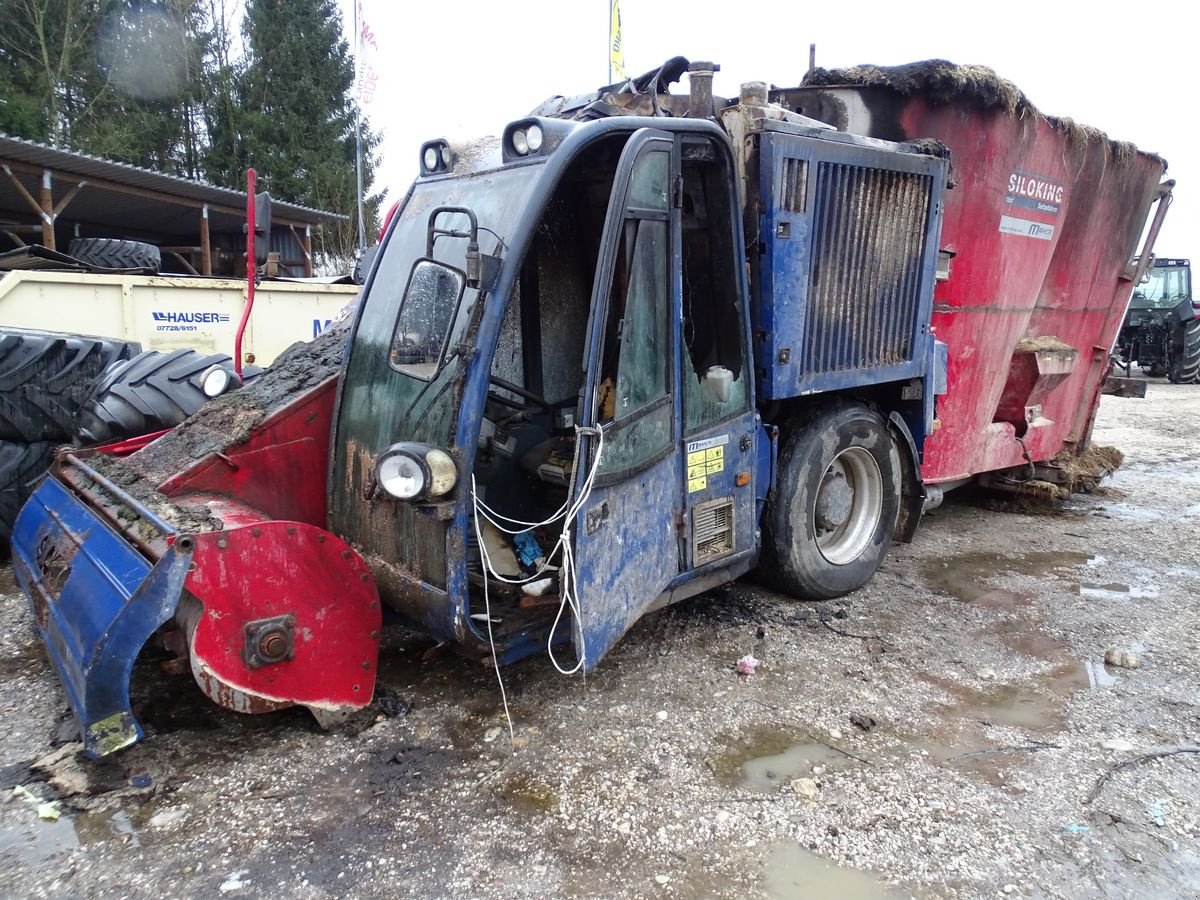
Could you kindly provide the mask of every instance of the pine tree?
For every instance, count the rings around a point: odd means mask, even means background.
[[[248,0],[243,27],[247,52],[246,68],[237,74],[230,104],[214,117],[212,176],[227,184],[238,178],[246,165],[253,165],[273,197],[350,215],[350,221],[341,227],[328,228],[318,237],[316,251],[323,257],[344,261],[352,257],[356,242],[354,67],[335,0]],[[370,184],[374,168],[373,151],[379,140],[368,132],[364,136],[364,184]],[[379,197],[370,197],[367,204],[368,231],[376,227]]]

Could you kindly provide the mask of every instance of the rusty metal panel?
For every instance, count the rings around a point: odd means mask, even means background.
[[[778,399],[923,376],[927,362],[928,329],[946,163],[935,156],[855,141],[785,132],[783,125],[764,121],[757,136],[761,210],[757,246],[752,245],[753,297],[760,397]]]
[[[918,78],[901,87],[847,83],[784,92],[791,109],[819,117],[855,133],[888,140],[933,139],[949,147],[955,189],[947,192],[942,247],[956,254],[949,279],[937,284],[932,324],[938,338],[949,346],[949,392],[937,402],[940,427],[926,444],[923,473],[927,482],[953,481],[979,473],[1044,461],[1086,442],[1113,346],[1133,287],[1128,270],[1166,168],[1163,160],[1072,122],[1040,114],[1021,95],[1017,112],[967,91],[950,99],[937,96],[934,84]],[[1025,364],[1016,349],[1025,341],[1065,343],[1078,354],[1073,368],[1041,397],[1029,393],[1017,398],[1004,396],[1015,369]],[[1011,93],[1017,89],[997,79],[994,84]],[[1022,412],[1015,423],[1008,406]]]
[[[812,258],[802,366],[807,374],[876,367],[910,361],[913,357],[916,316],[920,304],[921,264],[925,255],[926,228],[934,179],[926,174],[891,171],[823,161],[818,166],[817,208],[812,247]]]

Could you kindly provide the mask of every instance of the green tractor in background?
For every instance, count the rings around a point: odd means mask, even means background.
[[[1174,384],[1190,384],[1200,381],[1200,318],[1193,303],[1189,259],[1163,258],[1155,261],[1133,293],[1123,325],[1117,339],[1116,351],[1127,375],[1136,363],[1150,377],[1166,377]]]

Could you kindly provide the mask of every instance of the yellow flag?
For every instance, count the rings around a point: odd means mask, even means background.
[[[610,83],[626,78],[624,58],[622,43],[622,36],[620,10],[620,0],[611,0],[610,15],[610,45],[609,78]]]

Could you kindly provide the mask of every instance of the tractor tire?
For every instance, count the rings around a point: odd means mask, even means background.
[[[1177,384],[1191,384],[1196,383],[1200,374],[1200,319],[1192,319],[1179,327],[1182,331],[1182,348],[1172,359],[1168,377],[1171,382]]]
[[[8,555],[13,526],[17,515],[39,479],[48,468],[52,458],[55,445],[49,442],[37,442],[31,443],[7,441],[0,441],[0,558]]]
[[[785,431],[780,452],[780,473],[765,510],[761,575],[770,586],[798,598],[821,600],[841,596],[869,582],[889,550],[900,512],[903,478],[899,452],[883,417],[861,403],[841,402],[823,407]]]
[[[161,267],[161,256],[159,248],[151,244],[137,241],[103,238],[78,238],[71,241],[69,248],[69,255],[91,265],[104,268],[148,270],[156,274]]]
[[[127,341],[15,328],[0,327],[0,440],[31,442],[50,440],[69,441],[76,428],[79,411],[94,384],[110,365],[130,358],[140,351],[140,345]]]
[[[204,355],[192,350],[182,349],[169,352],[146,351],[113,367],[97,384],[81,410],[76,439],[84,444],[94,444],[134,437],[174,427],[199,410],[208,399],[201,387],[201,375],[213,365],[233,366],[231,358],[225,354]]]

